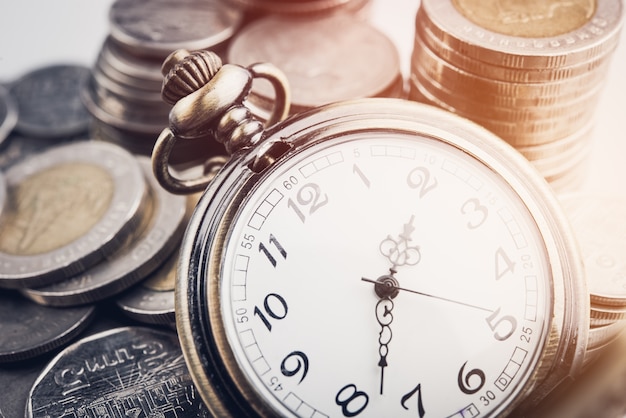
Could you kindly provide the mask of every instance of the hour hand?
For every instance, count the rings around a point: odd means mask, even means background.
[[[392,300],[390,297],[386,297],[379,300],[376,305],[376,318],[381,328],[379,335],[379,360],[378,365],[380,368],[381,373],[380,384],[380,394],[383,395],[384,381],[384,369],[388,366],[387,357],[389,351],[388,346],[392,338],[392,333],[390,325],[393,321],[393,316],[392,312],[394,305]]]

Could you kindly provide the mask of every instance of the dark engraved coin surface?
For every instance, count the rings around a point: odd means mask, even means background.
[[[26,413],[27,417],[198,417],[209,417],[208,413],[191,380],[176,334],[171,332],[139,327],[123,327],[96,334],[76,342],[61,352],[48,364],[31,389]]]
[[[85,329],[93,316],[95,310],[93,306],[60,309],[41,306],[27,300],[14,291],[0,291],[0,363],[18,361],[34,357],[47,352],[68,342]]]
[[[52,65],[35,70],[26,74],[12,84],[10,88],[11,95],[15,98],[18,109],[18,117],[15,129],[25,135],[53,138],[76,135],[87,131],[90,117],[80,98],[80,90],[84,81],[89,74],[89,69],[83,66],[71,65]]]

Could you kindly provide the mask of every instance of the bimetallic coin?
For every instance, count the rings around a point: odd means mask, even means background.
[[[555,0],[526,0],[522,2],[495,0],[452,0],[453,4],[464,16],[478,25],[491,31],[518,37],[538,38],[553,37],[577,30],[589,22],[595,12],[596,0],[575,0],[571,1]]]
[[[25,135],[52,138],[75,135],[86,132],[89,121],[89,115],[81,101],[79,92],[89,72],[89,68],[73,65],[57,65],[40,68],[21,77],[10,86],[10,93],[15,98],[18,108],[18,118],[15,129]]]
[[[8,187],[7,204],[0,223],[0,286],[14,288],[45,285],[80,273],[118,248],[126,235],[134,226],[143,204],[146,191],[146,183],[141,169],[135,157],[120,147],[98,141],[81,141],[55,147],[29,157],[14,165],[5,173]]]
[[[576,4],[576,1],[563,2],[554,0],[550,1],[511,2],[506,0],[493,0],[486,3],[492,5],[501,4],[500,13],[509,16],[508,30],[520,32],[515,34],[503,34],[490,29],[494,25],[481,26],[468,18],[470,8],[474,8],[473,16],[480,12],[478,6],[486,2],[472,0],[423,0],[420,5],[424,12],[420,22],[428,27],[438,38],[442,39],[453,49],[464,52],[468,57],[491,64],[505,67],[526,69],[539,68],[547,69],[575,65],[592,60],[615,46],[612,41],[619,35],[622,23],[623,5],[621,0],[595,0],[596,5],[592,15],[584,19],[582,26],[578,23],[574,23],[574,29],[561,33],[549,34],[552,26],[549,20],[537,18],[543,16],[550,16],[550,10],[557,12],[556,5]],[[527,20],[534,16],[534,23],[546,26],[546,36],[524,37],[523,23],[524,13],[515,16],[515,9],[524,8]],[[465,3],[463,14],[454,3]],[[539,33],[536,28],[532,32]]]
[[[543,68],[511,68],[479,61],[466,55],[460,50],[455,50],[433,34],[427,25],[417,24],[415,28],[416,34],[415,42],[418,42],[438,56],[456,67],[470,73],[479,75],[496,80],[521,83],[530,82],[551,82],[578,76],[585,73],[593,71],[608,60],[619,43],[619,37],[611,38],[603,53],[589,60],[574,65],[551,68],[547,70]],[[420,10],[418,16],[424,11]]]
[[[245,66],[258,62],[271,62],[284,72],[289,82],[292,100],[291,111],[297,113],[323,104],[347,99],[379,96],[396,84],[401,73],[399,54],[396,47],[387,36],[367,23],[344,14],[338,14],[328,17],[291,18],[286,16],[272,15],[261,18],[242,29],[231,41],[226,61]],[[255,96],[267,101],[273,97],[269,84],[259,83],[253,87],[249,100],[253,101]]]
[[[561,196],[561,203],[577,236],[584,262],[591,300],[592,304],[626,307],[626,222],[626,200],[617,197],[586,194],[582,192]]]
[[[117,297],[116,304],[124,314],[131,318],[144,323],[152,324],[175,325],[175,282],[179,253],[176,249],[158,269],[145,279]],[[202,193],[196,193],[186,197],[186,214],[183,222],[185,227]]]
[[[161,331],[140,327],[124,327],[106,331],[81,339],[63,350],[49,363],[35,382],[30,392],[25,417],[33,418],[98,416],[103,417],[209,417],[208,412],[197,393],[184,360],[176,334],[170,331]]]
[[[144,278],[157,268],[178,246],[186,225],[183,221],[186,209],[186,197],[169,193],[162,188],[152,174],[151,162],[148,157],[142,156],[137,158],[149,185],[147,202],[139,225],[128,234],[122,246],[104,260],[82,273],[43,287],[20,289],[25,296],[41,304],[55,306],[73,306],[98,301],[121,292]]]
[[[18,118],[18,110],[16,102],[4,86],[0,85],[0,144],[1,146],[16,125]]]
[[[166,58],[174,50],[184,48],[189,50],[213,48],[228,40],[238,28],[243,16],[240,10],[225,6],[223,2],[215,0],[153,0],[147,3],[140,0],[117,0],[112,5],[109,16],[110,26],[110,36],[122,47],[138,55]]]
[[[30,302],[14,291],[4,290],[0,292],[0,363],[13,362],[32,358],[48,352],[69,342],[87,327],[94,315],[95,307],[91,306],[61,309],[46,307]]]

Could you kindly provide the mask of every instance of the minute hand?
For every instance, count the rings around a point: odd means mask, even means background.
[[[451,299],[422,292],[397,286],[390,283],[386,283],[385,285],[398,290],[416,294],[453,303],[473,308],[488,312],[493,312],[493,310],[482,307],[464,302]],[[367,282],[377,284],[377,281],[366,278],[362,278],[361,280]]]

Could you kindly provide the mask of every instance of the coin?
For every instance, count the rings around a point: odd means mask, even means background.
[[[397,49],[388,37],[368,23],[343,14],[336,14],[331,16],[300,18],[272,15],[258,19],[245,27],[231,40],[226,61],[245,66],[258,62],[270,62],[282,70],[289,81],[292,99],[291,112],[296,113],[327,103],[347,99],[379,96],[401,81],[400,59]],[[263,106],[263,102],[271,101],[272,91],[268,83],[254,84],[249,100]]]
[[[0,294],[0,363],[13,362],[32,358],[48,352],[67,343],[84,330],[94,316],[95,307],[89,306],[74,308],[58,309],[41,306],[27,300],[14,291],[2,290]]]
[[[415,42],[418,42],[438,56],[458,68],[473,74],[481,75],[485,77],[497,80],[523,83],[528,82],[550,82],[578,76],[585,73],[593,71],[610,59],[612,53],[618,44],[619,37],[610,39],[605,52],[589,60],[574,65],[558,67],[548,70],[544,68],[512,68],[479,61],[468,56],[446,44],[443,39],[437,38],[427,25],[419,24],[415,27],[416,35]]]
[[[0,172],[0,217],[1,217],[6,201],[6,193],[7,193],[6,189],[7,187],[5,178],[1,171]]]
[[[626,307],[626,225],[624,221],[626,217],[626,199],[610,196],[594,195],[580,192],[560,196],[561,203],[572,225],[580,247],[584,262],[591,300],[595,304]]]
[[[480,6],[482,2],[467,0],[424,0],[419,4],[423,11],[421,20],[436,36],[444,40],[452,48],[476,60],[505,67],[527,69],[540,68],[547,69],[575,65],[589,61],[613,48],[612,40],[618,37],[622,22],[623,6],[621,0],[597,0],[593,13],[578,23],[578,27],[568,31],[555,31],[549,20],[540,18],[555,16],[549,10],[566,3],[556,2],[520,2],[500,8],[502,15],[499,19],[509,33],[499,33],[490,29],[494,24],[483,26],[472,21],[469,16],[476,20],[476,15],[481,13]],[[533,16],[534,22],[546,27],[545,32],[533,29],[524,34],[524,14],[528,20]],[[517,17],[512,12],[516,9],[524,9]],[[486,3],[492,6],[504,0],[497,0]],[[460,10],[457,5],[462,2],[467,6]],[[540,36],[542,32],[549,36]]]
[[[186,208],[186,197],[172,194],[162,188],[154,177],[150,159],[144,156],[138,156],[137,158],[149,185],[146,202],[140,223],[126,238],[122,246],[99,263],[79,274],[46,286],[20,289],[25,296],[41,304],[53,306],[72,306],[95,302],[117,294],[143,279],[153,271],[178,247],[186,224],[183,221]]]
[[[161,266],[149,276],[116,298],[116,305],[122,312],[132,319],[149,324],[175,325],[175,285],[176,273],[179,251],[175,250]],[[186,196],[186,208],[184,222],[186,226],[202,193],[197,193]]]
[[[75,135],[86,132],[89,121],[89,115],[81,102],[79,93],[82,84],[90,72],[86,67],[75,65],[53,65],[31,71],[12,83],[9,89],[17,104],[18,110],[18,117],[15,129],[25,135],[52,138]]]
[[[110,26],[110,36],[122,47],[137,55],[164,58],[175,50],[183,48],[191,50],[200,49],[217,48],[234,34],[242,19],[241,11],[225,6],[222,2],[214,0],[154,0],[148,3],[137,0],[116,0],[111,7],[109,16]]]
[[[26,410],[26,417],[34,417],[89,416],[132,417],[210,417],[209,413],[197,393],[184,360],[175,332],[138,327],[123,327],[102,332],[82,339],[64,349],[47,365],[35,382],[30,392]]]
[[[315,13],[327,13],[339,11],[359,11],[368,4],[369,0],[226,0],[235,6],[254,13],[270,13],[275,14],[279,13],[286,14],[304,14],[309,15]]]
[[[33,155],[13,165],[5,173],[8,187],[7,204],[0,223],[0,286],[5,287],[42,286],[79,273],[99,261],[119,247],[122,239],[134,225],[143,205],[146,186],[143,174],[136,158],[120,147],[102,142],[90,141],[81,141],[53,147],[41,153]]]
[[[174,251],[165,262],[150,276],[121,295],[116,300],[116,304],[126,315],[135,320],[149,324],[162,324],[166,325],[175,323],[175,299],[174,295],[176,272],[178,257],[178,251]]]
[[[17,104],[6,88],[0,85],[0,147],[16,125],[18,118]]]

